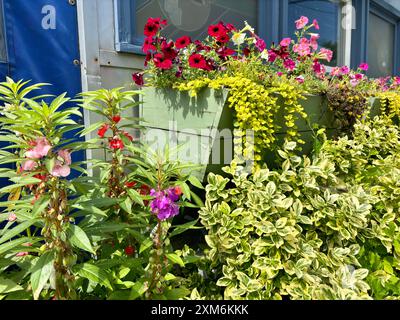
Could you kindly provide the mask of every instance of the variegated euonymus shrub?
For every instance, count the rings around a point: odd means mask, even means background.
[[[200,210],[201,221],[208,230],[206,240],[209,248],[207,255],[212,267],[219,275],[218,285],[224,288],[224,297],[228,299],[347,299],[384,298],[398,296],[398,272],[399,204],[400,200],[399,177],[399,131],[384,120],[376,119],[371,123],[356,125],[354,140],[343,138],[336,142],[326,141],[318,155],[312,160],[291,155],[295,143],[286,143],[280,154],[284,161],[281,170],[273,171],[262,169],[251,175],[241,173],[240,164],[234,162],[225,171],[231,175],[230,179],[215,174],[209,174],[205,207]]]

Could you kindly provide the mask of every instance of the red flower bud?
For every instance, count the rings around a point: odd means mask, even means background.
[[[120,122],[121,118],[121,116],[120,115],[116,115],[112,117],[112,121],[117,124],[118,123]]]
[[[126,247],[125,250],[124,249],[126,255],[130,256],[134,254],[135,252],[135,248],[132,246],[130,245]]]
[[[128,188],[133,188],[137,183],[134,181],[130,181],[132,182],[125,182],[125,186]]]

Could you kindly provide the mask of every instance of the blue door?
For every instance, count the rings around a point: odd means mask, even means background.
[[[46,93],[57,95],[66,92],[69,97],[73,97],[81,91],[81,82],[79,49],[76,1],[58,0],[0,0],[1,11],[0,44],[0,80],[4,82],[6,75],[17,81],[21,79],[29,80],[33,83],[43,82],[53,84],[45,88]],[[73,155],[73,161],[82,161],[84,157],[84,152]],[[71,132],[65,138],[71,138],[75,133]],[[4,183],[4,179],[0,184]]]

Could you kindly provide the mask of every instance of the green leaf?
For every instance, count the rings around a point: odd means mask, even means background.
[[[179,264],[182,267],[186,266],[185,265],[183,261],[177,254],[173,253],[170,253],[166,254],[166,255],[168,259],[169,260],[173,263],[175,264]]]
[[[0,239],[0,244],[1,244],[10,239],[18,235],[27,229],[37,221],[38,220],[33,219],[32,220],[28,220],[23,222],[19,224],[13,228],[8,230]]]
[[[150,238],[146,238],[141,244],[139,251],[139,254],[145,251],[150,248],[153,244],[152,240]]]
[[[191,292],[191,291],[184,287],[180,287],[180,288],[169,289],[165,290],[164,294],[167,298],[169,300],[178,300],[187,297]]]
[[[37,261],[35,265],[33,266],[31,275],[30,279],[34,298],[36,300],[38,299],[42,290],[46,284],[50,277],[53,270],[54,255],[54,251],[48,251],[43,254]]]
[[[137,203],[141,205],[142,206],[144,206],[144,203],[142,197],[136,190],[130,189],[129,188],[128,193],[129,195],[132,200]]]
[[[52,159],[46,159],[45,162],[46,170],[47,168],[48,172],[52,172],[53,169],[55,165],[55,161],[56,159],[54,158],[50,158]]]
[[[132,286],[131,291],[129,298],[129,300],[134,300],[138,298],[144,294],[147,290],[147,287],[144,282],[146,281],[142,279],[135,283],[136,284]]]
[[[168,235],[171,237],[172,237],[182,233],[190,229],[201,229],[204,227],[194,227],[198,221],[198,219],[189,222],[181,225],[175,226],[174,230]]]
[[[204,189],[204,187],[198,178],[194,176],[190,176],[189,179],[188,179],[191,184],[196,187],[200,189]]]
[[[86,128],[79,133],[80,135],[80,137],[87,135],[89,133],[90,133],[95,130],[102,126],[104,123],[104,121],[100,121],[100,122],[95,123]]]
[[[3,294],[21,290],[23,290],[23,288],[16,283],[10,279],[8,279],[0,277],[0,294]]]
[[[25,237],[23,237],[5,243],[1,245],[0,246],[0,255],[16,247],[25,243],[32,243],[32,239],[34,238]]]
[[[89,252],[95,254],[95,252],[86,233],[78,226],[76,225],[70,224],[69,227],[68,231],[69,235],[69,239],[72,245]]]
[[[75,273],[95,283],[101,284],[102,285],[110,289],[110,290],[114,290],[113,289],[109,280],[107,272],[92,264],[88,263],[83,263],[83,264],[75,266],[73,269]]]
[[[132,214],[132,202],[130,198],[128,197],[123,201],[119,203],[119,204],[122,209],[129,214]]]

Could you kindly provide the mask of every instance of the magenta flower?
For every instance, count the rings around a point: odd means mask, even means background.
[[[290,71],[293,71],[295,69],[296,65],[294,61],[290,59],[286,59],[283,64],[286,69]]]
[[[366,63],[362,63],[359,65],[359,69],[365,71],[367,71],[369,69],[369,65]]]
[[[38,137],[33,143],[34,148],[28,150],[25,154],[27,158],[35,159],[39,159],[46,156],[51,148],[51,146],[47,139],[44,137]]]
[[[256,35],[256,40],[255,45],[257,49],[261,52],[265,50],[266,49],[266,45],[265,41],[257,36]]]
[[[351,69],[347,66],[342,66],[340,69],[340,71],[341,75],[345,75],[349,74],[350,70]]]
[[[281,40],[280,45],[283,47],[288,47],[291,43],[292,39],[290,38],[285,38]]]
[[[69,151],[67,150],[62,150],[58,151],[58,158],[62,158],[60,159],[61,160],[57,159],[51,173],[54,177],[68,177],[71,171],[69,166],[70,166],[72,162],[71,159],[71,155]]]
[[[299,76],[294,79],[300,83],[300,84],[304,83],[305,79],[304,81],[304,76]]]
[[[396,85],[400,85],[400,77],[394,77],[394,84]]]
[[[174,202],[178,201],[181,194],[181,191],[179,187],[173,187],[175,188],[170,188],[166,190],[161,191],[157,191],[153,189],[150,191],[150,195],[155,197],[150,204],[151,211],[156,214],[159,220],[165,220],[173,217],[179,214],[179,206]]]
[[[309,21],[308,17],[302,16],[297,20],[295,21],[296,25],[297,30],[298,29],[302,29],[307,25]]]

